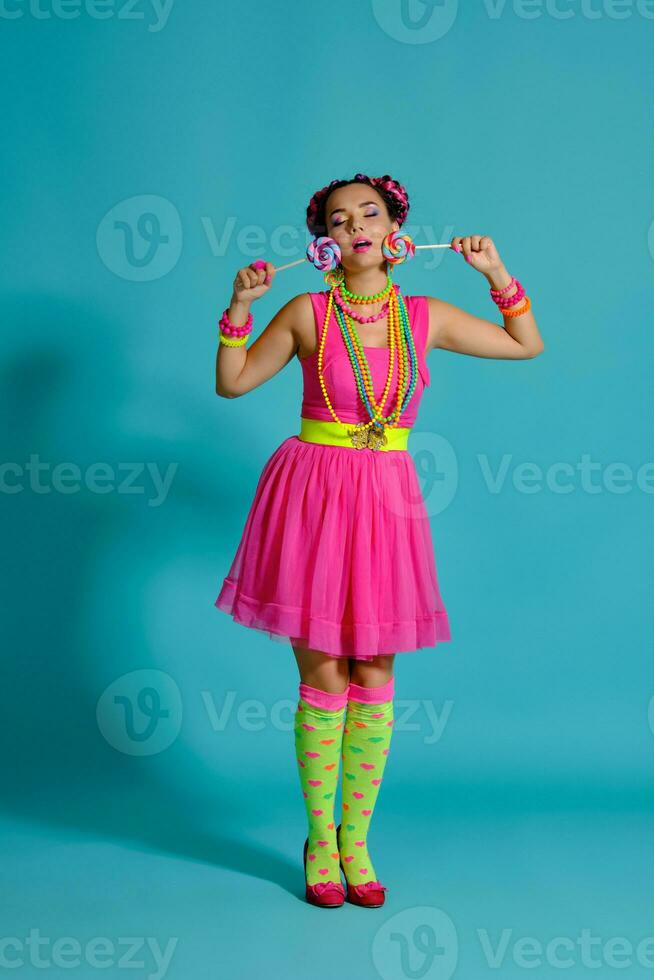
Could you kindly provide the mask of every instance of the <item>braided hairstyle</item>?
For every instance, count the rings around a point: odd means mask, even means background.
[[[387,174],[380,177],[371,177],[358,172],[352,179],[334,180],[313,195],[306,209],[306,225],[313,236],[323,236],[327,234],[325,209],[327,200],[331,192],[343,186],[356,183],[366,184],[372,187],[380,194],[386,205],[391,220],[396,220],[400,226],[405,222],[409,209],[409,198],[405,187]]]

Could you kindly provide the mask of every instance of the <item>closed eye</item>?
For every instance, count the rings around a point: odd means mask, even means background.
[[[345,222],[341,221],[333,220],[333,226],[336,227],[344,223]],[[374,211],[376,212],[369,213],[363,216],[366,217],[373,217],[377,216],[378,212]]]

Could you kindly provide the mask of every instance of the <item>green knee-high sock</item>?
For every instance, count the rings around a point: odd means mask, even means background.
[[[301,683],[299,700],[294,721],[295,745],[301,785],[305,802],[309,829],[306,880],[309,885],[327,881],[341,882],[334,816],[335,795],[338,786],[341,751],[348,692],[335,694]]]
[[[387,760],[393,728],[394,677],[386,683],[378,688],[366,688],[351,682],[342,745],[343,773],[343,812],[338,844],[348,883],[354,885],[378,880],[367,848],[367,835]]]

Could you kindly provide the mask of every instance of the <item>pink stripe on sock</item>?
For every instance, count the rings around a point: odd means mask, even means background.
[[[394,696],[394,676],[392,676],[386,684],[376,687],[364,687],[351,682],[349,686],[349,700],[365,703],[379,704],[392,700]]]
[[[341,709],[346,706],[349,693],[349,686],[343,693],[333,693],[318,689],[301,682],[299,686],[299,693],[301,698],[311,705],[324,709],[333,711]]]

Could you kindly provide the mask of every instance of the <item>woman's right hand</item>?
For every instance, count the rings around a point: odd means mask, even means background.
[[[275,269],[272,263],[266,262],[264,267],[253,269],[253,264],[242,268],[237,273],[233,283],[234,287],[232,302],[249,304],[264,295],[270,288],[275,275]]]

